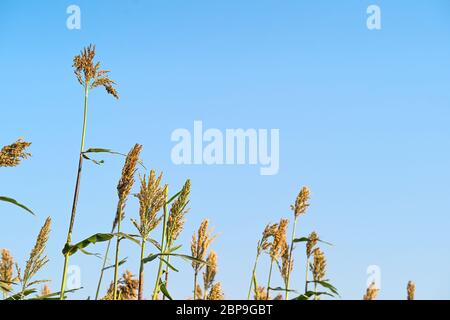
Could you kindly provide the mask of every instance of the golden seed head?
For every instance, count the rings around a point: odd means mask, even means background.
[[[220,282],[216,282],[212,287],[207,298],[207,300],[224,300],[224,295],[221,287],[221,283]]]
[[[296,200],[295,204],[291,206],[291,208],[294,212],[296,218],[297,217],[305,213],[307,208],[309,207],[309,203],[308,203],[310,196],[310,192],[308,188],[306,187],[302,187],[296,199]]]
[[[48,285],[46,284],[42,287],[41,292],[41,296],[47,296],[51,294],[51,291]]]
[[[142,149],[142,145],[136,144],[127,155],[124,166],[122,170],[122,175],[117,187],[118,195],[119,199],[118,203],[117,212],[113,226],[114,229],[118,222],[124,218],[123,212],[125,207],[127,197],[128,197],[135,182],[134,175],[136,171],[136,167],[139,160],[139,156]]]
[[[289,222],[287,219],[281,219],[278,225],[278,227],[274,235],[273,236],[273,240],[270,249],[270,255],[273,261],[274,260],[278,260],[283,253],[284,246],[286,242],[286,233]]]
[[[325,278],[326,268],[326,259],[324,253],[320,250],[322,249],[318,248],[314,250],[314,259],[313,263],[312,268],[313,277],[314,281],[321,281]]]
[[[279,225],[277,223],[275,224],[268,224],[265,228],[263,232],[261,241],[259,243],[258,248],[258,252],[262,251],[261,250],[265,251],[269,250],[272,244],[268,241],[270,237],[274,237],[278,230]]]
[[[122,277],[118,282],[117,292],[118,300],[136,300],[138,296],[138,292],[139,280],[135,279],[134,275],[130,271],[126,270]],[[114,285],[112,281],[106,294],[101,300],[113,300],[114,294]]]
[[[0,280],[4,282],[3,285],[8,291],[12,289],[12,283],[16,281],[16,280],[13,275],[14,269],[14,260],[9,250],[4,249],[1,251],[0,270]]]
[[[212,250],[211,250],[208,256],[206,261],[207,263],[206,270],[203,274],[203,276],[205,291],[210,289],[212,287],[217,271],[217,254]]]
[[[74,72],[80,84],[91,89],[93,89],[99,86],[103,86],[107,92],[107,93],[112,95],[117,99],[119,99],[119,96],[115,88],[114,89],[115,82],[108,77],[109,71],[100,69],[100,62],[94,63],[95,54],[96,49],[95,45],[90,45],[83,49],[79,55],[75,56],[73,60],[73,64]]]
[[[23,139],[18,139],[14,144],[8,145],[4,147],[0,150],[0,167],[14,167],[19,165],[22,159],[26,159],[32,155],[26,152],[26,148],[28,148],[31,144],[31,143],[23,141]]]
[[[318,240],[319,240],[318,236],[316,232],[312,232],[308,237],[308,240],[306,244],[306,253],[308,258],[310,257],[313,251],[313,250],[317,244]]]
[[[290,254],[290,248],[286,241],[285,241],[282,248],[281,258],[282,262],[281,267],[281,274],[283,279],[285,283],[287,283],[289,276],[292,272],[294,263],[293,264],[293,259]]]
[[[409,281],[407,285],[407,300],[414,300],[415,295],[415,291],[416,287],[414,283],[411,281]]]
[[[159,212],[166,202],[167,186],[160,186],[162,177],[162,173],[156,178],[155,170],[152,170],[147,182],[146,176],[140,178],[141,186],[140,191],[136,196],[139,201],[139,210],[140,220],[139,224],[133,220],[133,223],[139,231],[143,239],[147,239],[151,231],[155,229],[162,219],[157,217],[157,213]]]
[[[267,300],[269,299],[267,295],[267,291],[265,287],[259,286],[258,287],[255,291],[254,299],[257,300]]]
[[[50,231],[51,223],[51,219],[52,218],[48,217],[45,222],[38,235],[35,245],[30,254],[30,256],[26,264],[23,275],[22,280],[25,287],[29,284],[29,280],[41,269],[47,264],[49,260],[45,254],[46,243],[47,243]]]
[[[214,240],[218,236],[211,236],[212,229],[208,229],[209,223],[208,219],[205,219],[201,224],[198,230],[197,235],[195,232],[192,238],[191,247],[191,252],[193,257],[200,260],[204,260],[207,251],[210,245]],[[196,273],[202,269],[204,265],[197,261],[192,261],[192,267]]]
[[[188,198],[190,193],[191,185],[191,181],[187,180],[184,185],[179,196],[177,198],[173,203],[172,207],[171,207],[167,225],[168,230],[167,234],[167,238],[169,246],[176,240],[182,231],[185,221],[186,221],[185,216],[190,209],[185,209],[189,202]]]
[[[196,289],[195,295],[197,300],[198,300],[202,299],[203,295],[203,292],[200,286],[200,285],[197,284]]]
[[[283,300],[283,296],[280,294],[279,294],[272,300]]]
[[[378,294],[379,290],[380,289],[377,289],[375,282],[372,282],[368,288],[367,287],[366,293],[363,297],[363,300],[375,300]]]

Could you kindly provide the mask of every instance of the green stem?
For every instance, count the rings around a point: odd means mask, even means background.
[[[161,243],[161,252],[162,254],[166,252],[165,243],[167,228],[167,216],[168,212],[167,207],[167,190],[166,188],[165,203],[163,210],[164,211],[163,218],[163,229]],[[159,292],[160,287],[160,283],[163,269],[163,261],[161,256],[160,258],[158,270],[155,286],[154,288],[152,300],[156,300]]]
[[[120,247],[120,236],[122,215],[122,205],[119,200],[118,209],[117,208],[118,212],[117,218],[118,216],[116,242],[115,263],[114,274],[113,296],[113,300],[117,300],[117,296],[118,278],[119,261]]]
[[[96,292],[95,300],[98,300],[102,281],[103,279],[104,273],[106,266],[110,248],[111,242],[109,239],[103,261],[99,279]],[[115,232],[114,231],[114,229],[112,229],[111,233]]]
[[[309,257],[307,257],[306,262],[306,268],[305,283],[305,295],[308,291],[308,277],[309,271],[308,273],[309,265]]]
[[[197,300],[197,285],[198,271],[196,270],[194,274],[194,298],[192,299]]]
[[[288,300],[289,294],[289,288],[291,271],[291,267],[293,251],[295,235],[296,231],[297,217],[295,217],[293,226],[292,233],[290,248],[288,266],[288,272],[287,276],[286,283],[285,300]]]
[[[269,274],[267,288],[267,295],[266,300],[269,300],[270,288],[271,279],[272,275],[273,265],[274,260],[272,258],[271,261]]]
[[[77,176],[71,214],[70,223],[67,236],[66,245],[70,245],[72,239],[72,235],[75,219],[80,185],[83,162],[83,154],[85,146],[85,141],[87,121],[88,105],[89,86],[87,83],[85,86],[84,109],[83,123],[80,152],[78,168],[77,172]],[[61,282],[60,299],[63,300],[65,291],[69,258],[69,254],[65,254],[65,259],[62,280]]]
[[[258,249],[254,265],[253,267],[251,280],[249,289],[248,294],[247,300],[250,300],[252,287],[253,287],[254,278],[256,277],[256,271],[258,262],[260,255],[260,253],[259,248]],[[259,245],[257,246],[259,247]]]
[[[142,239],[141,246],[140,264],[139,277],[138,299],[138,300],[142,300],[143,299],[143,295],[144,275],[144,263],[143,261],[145,253],[145,239]]]

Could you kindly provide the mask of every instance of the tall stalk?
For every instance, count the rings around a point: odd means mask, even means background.
[[[251,293],[253,286],[254,280],[256,276],[256,272],[257,266],[261,252],[261,242],[262,241],[258,242],[257,253],[252,271],[252,275],[249,288],[247,300],[250,300],[251,294]]]
[[[305,283],[305,295],[308,291],[308,282],[309,266],[309,257],[307,257],[306,262],[306,266]]]
[[[143,293],[144,275],[144,263],[143,261],[145,253],[145,246],[146,240],[142,238],[141,245],[140,263],[139,276],[138,296],[138,300],[142,300],[143,298]]]
[[[85,146],[86,127],[87,123],[88,102],[89,88],[88,83],[86,83],[84,93],[84,109],[83,124],[82,133],[81,144],[77,174],[74,194],[71,215],[70,223],[67,236],[66,246],[70,246],[72,239],[72,235],[75,219],[78,200],[81,177],[83,165],[83,154]],[[69,254],[68,252],[64,255],[65,257],[60,293],[60,299],[63,300],[65,291],[67,277],[67,273],[69,260]]]
[[[269,272],[267,288],[267,295],[266,300],[269,300],[270,288],[271,279],[272,275],[273,265],[274,261],[275,260],[271,259],[270,269]]]
[[[115,260],[114,276],[113,293],[113,300],[117,300],[117,296],[118,278],[119,263],[120,249],[120,235],[121,229],[122,211],[119,207],[117,210],[118,210],[117,217],[118,215],[117,230],[116,241]]]
[[[290,279],[292,264],[293,259],[292,259],[294,244],[296,229],[297,220],[297,216],[295,216],[294,219],[293,227],[292,232],[291,241],[289,250],[289,254],[288,259],[289,257],[288,264],[287,275],[285,293],[285,300],[288,300],[289,294],[289,289]]]
[[[167,223],[168,213],[167,206],[168,188],[166,188],[165,198],[163,210],[163,228],[161,240],[161,254],[164,254],[166,251],[166,243]],[[156,300],[157,299],[160,288],[160,283],[163,270],[163,256],[160,256],[160,258],[157,275],[155,283],[155,285],[153,293],[152,300]]]
[[[109,240],[107,246],[103,260],[102,267],[100,273],[99,281],[98,282],[96,291],[95,300],[98,300],[100,290],[102,281],[103,279],[104,273],[106,266],[108,258],[110,248],[111,244],[111,240]],[[114,231],[114,229],[112,229],[111,232],[112,234]]]
[[[90,45],[83,49],[80,54],[74,57],[73,62],[74,72],[80,85],[82,85],[84,89],[84,108],[83,125],[78,167],[71,214],[65,247],[66,248],[71,245],[73,228],[75,221],[83,164],[83,155],[85,147],[85,141],[87,121],[89,90],[103,85],[107,92],[119,100],[119,95],[114,87],[115,82],[110,79],[108,75],[109,71],[103,70],[100,69],[100,62],[94,63],[95,53],[96,49],[94,45]],[[66,286],[67,272],[70,254],[67,251],[64,255],[65,260],[64,263],[60,294],[60,299],[63,300]]]

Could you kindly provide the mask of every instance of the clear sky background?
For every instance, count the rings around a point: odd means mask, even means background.
[[[172,192],[178,191],[186,178],[192,178],[191,210],[180,242],[188,253],[191,235],[206,216],[220,235],[213,245],[219,256],[218,280],[222,281],[227,298],[246,298],[257,241],[265,225],[291,215],[289,208],[303,184],[312,188],[311,207],[298,223],[300,236],[316,230],[323,239],[333,242],[333,248],[325,248],[328,261],[327,274],[345,299],[360,299],[365,291],[368,265],[381,267],[381,299],[405,299],[407,280],[416,281],[418,299],[450,299],[449,167],[450,109],[450,5],[447,0],[419,1],[350,0],[346,1],[172,1],[30,1],[4,0],[0,2],[0,79],[1,97],[0,146],[11,143],[20,136],[32,141],[33,158],[14,169],[0,170],[0,194],[12,196],[32,207],[38,215],[34,218],[7,204],[0,204],[1,220],[0,247],[8,247],[23,266],[46,217],[51,216],[54,222],[48,248],[49,264],[40,277],[52,279],[51,289],[58,292],[63,261],[61,250],[65,241],[74,186],[81,129],[83,93],[71,69],[72,57],[90,43],[96,43],[98,56],[117,82],[121,98],[118,102],[98,88],[91,95],[86,146],[109,148],[126,153],[136,141],[144,145],[143,157],[147,166],[163,172]],[[274,176],[260,176],[258,166],[173,166],[170,157],[172,131],[178,128],[192,129],[194,120],[202,120],[205,128],[280,128],[280,172]],[[102,168],[86,162],[73,240],[81,240],[96,232],[109,232],[117,202],[116,188],[124,158],[106,156]],[[70,261],[81,268],[83,290],[72,297],[83,298],[94,295],[101,260],[77,254]],[[172,275],[172,294],[179,299],[191,296],[192,270],[187,262],[176,261],[181,273]],[[372,3],[382,7],[382,31],[371,31],[366,28],[366,9]],[[66,9],[71,3],[81,6],[82,30],[66,29]],[[302,289],[304,273],[304,249],[298,247],[293,286]],[[122,251],[130,259],[126,267],[137,274],[138,247],[127,243]],[[129,199],[125,231],[134,232],[129,217],[137,218],[136,199]],[[154,282],[154,265],[147,265],[147,297]],[[258,271],[259,278],[266,279],[267,260]],[[89,249],[101,253],[103,244]],[[113,275],[108,273],[105,288]]]

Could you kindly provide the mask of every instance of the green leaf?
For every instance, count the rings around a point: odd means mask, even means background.
[[[304,242],[308,242],[309,240],[309,238],[305,237],[300,237],[302,238],[297,238],[292,241],[295,243]]]
[[[132,241],[133,242],[140,246],[140,244],[141,244],[139,240],[135,239],[135,238],[140,236],[128,234],[120,232],[121,233],[118,233],[114,234],[123,238],[125,238]]]
[[[170,269],[176,272],[179,272],[179,270],[177,269],[171,264],[166,259],[160,258]]]
[[[66,244],[62,252],[65,256],[67,254],[70,256],[74,254],[79,250],[83,249],[91,244],[95,244],[99,242],[103,242],[111,240],[114,236],[114,234],[108,233],[109,234],[99,233],[94,235],[93,235],[86,239],[74,245],[72,245]]]
[[[300,237],[302,238],[297,238],[292,241],[295,243],[304,242],[308,242],[309,240],[309,238],[307,237]],[[317,241],[328,245],[331,246],[333,246],[333,244],[320,239],[317,239]]]
[[[30,213],[30,214],[35,215],[34,212],[29,209],[29,208],[22,204],[18,202],[14,199],[8,197],[2,196],[0,196],[0,201],[2,201],[10,203],[19,207]]]
[[[326,280],[324,281],[318,281],[314,282],[317,283],[324,287],[325,288],[329,290],[334,294],[338,296],[339,296],[339,294],[336,288]]]
[[[169,251],[169,253],[175,252],[176,251],[182,247],[182,245],[178,245],[178,246],[170,248],[168,251]]]
[[[28,300],[60,300],[60,298],[61,292],[56,292],[47,295],[35,297]],[[81,289],[83,288],[81,287],[79,288],[68,290],[66,290],[65,293],[72,293]],[[64,299],[66,299],[66,296],[64,296]]]
[[[125,154],[113,151],[111,149],[101,148],[89,148],[89,149],[83,152],[83,157],[85,154],[96,153],[108,153],[114,155],[118,155],[126,157],[127,155]],[[142,161],[139,160],[138,163],[145,169],[146,169]]]
[[[127,258],[129,257],[125,257],[125,258],[119,261],[118,266],[120,266],[126,263],[127,262]],[[110,269],[115,268],[115,265],[111,265],[109,266],[108,266],[102,269],[104,271]]]
[[[160,256],[170,256],[179,257],[185,260],[188,260],[196,262],[202,264],[206,264],[208,263],[200,259],[194,258],[194,257],[182,254],[166,253],[158,253],[156,254],[152,254],[142,260],[144,264],[149,262],[153,261]]]
[[[150,237],[147,241],[152,244],[160,251],[161,251],[161,246],[158,241],[155,240],[151,238]]]
[[[169,300],[173,300],[166,287],[165,283],[160,280],[160,289],[164,296],[168,298]]]
[[[317,292],[309,291],[291,300],[308,300],[310,298],[314,296],[319,296],[323,295],[334,296],[326,292]]]
[[[84,159],[89,160],[87,161],[91,161],[95,164],[98,165],[102,165],[106,162],[103,160],[97,161],[97,160],[89,158],[86,154],[83,153],[82,155]]]
[[[169,204],[178,197],[181,193],[181,191],[179,191],[179,192],[172,196],[166,203],[167,206]]]
[[[30,295],[36,292],[36,290],[34,289],[28,289],[9,297],[6,299],[4,300],[21,300],[25,297]]]
[[[269,290],[272,291],[281,291],[286,292],[286,291],[286,288],[278,287],[275,288],[269,287]],[[290,292],[297,292],[294,290],[290,289],[288,290],[287,291]]]

